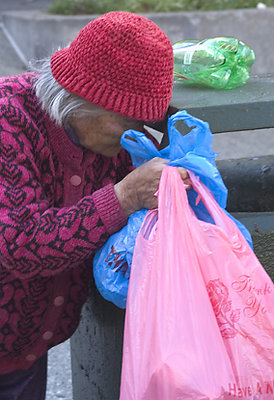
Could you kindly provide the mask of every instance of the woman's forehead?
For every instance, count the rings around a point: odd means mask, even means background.
[[[145,122],[141,121],[135,120],[117,113],[112,112],[105,109],[94,104],[86,102],[77,112],[77,117],[84,116],[89,116],[93,117],[100,116],[105,116],[110,117],[114,119],[131,123],[135,123],[142,124]]]

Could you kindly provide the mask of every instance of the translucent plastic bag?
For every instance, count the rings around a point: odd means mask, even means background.
[[[213,135],[210,130],[208,123],[198,119],[184,111],[180,111],[170,117],[168,121],[169,146],[159,151],[150,139],[143,133],[132,130],[125,131],[121,139],[122,146],[130,153],[135,168],[155,157],[165,158],[171,160],[169,165],[176,166],[181,166],[193,171],[210,190],[221,207],[225,208],[227,199],[227,190],[215,163],[215,154],[212,149]],[[147,210],[142,210],[130,216],[127,226],[110,237],[104,246],[96,253],[93,263],[93,272],[96,286],[103,297],[121,308],[126,308],[126,303],[129,277],[135,242],[138,232]],[[188,190],[188,196],[190,205],[199,219],[213,223],[212,218],[202,203],[196,204],[196,193],[192,190]],[[189,128],[193,128],[188,134],[182,135],[175,126],[178,121],[184,121]],[[234,220],[251,246],[252,240],[249,232],[239,221]]]
[[[118,232],[111,236],[101,250],[97,251],[93,261],[93,273],[97,289],[104,298],[112,302],[120,308],[124,309],[126,306],[128,287],[132,260],[136,238],[145,216],[148,210],[144,209],[132,214],[129,218],[127,225]]]
[[[120,400],[229,400],[234,399],[257,400],[273,400],[274,356],[274,294],[272,282],[234,222],[224,213],[208,190],[190,172],[193,186],[213,217],[215,224],[198,220],[189,204],[184,185],[177,170],[167,166],[162,173],[159,192],[159,209],[148,212],[137,237],[130,279],[125,323]]]

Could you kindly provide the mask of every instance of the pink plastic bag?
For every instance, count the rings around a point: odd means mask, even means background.
[[[191,174],[192,184],[214,219],[216,226],[197,219],[189,205],[184,185],[176,168],[167,166],[163,171],[159,191],[159,208],[148,213],[137,238],[133,260],[127,304],[125,325],[120,400],[233,400],[237,399],[274,400],[274,300],[273,283],[233,222],[219,207],[207,189]]]

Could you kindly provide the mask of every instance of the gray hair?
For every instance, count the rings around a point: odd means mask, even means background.
[[[35,92],[38,99],[41,104],[42,109],[48,113],[51,119],[55,121],[57,125],[62,126],[73,112],[89,102],[84,99],[67,91],[57,83],[52,74],[50,66],[50,58],[46,58],[31,64],[31,70],[37,73],[37,76],[34,85]]]

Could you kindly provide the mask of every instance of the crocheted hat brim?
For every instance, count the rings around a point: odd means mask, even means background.
[[[84,98],[88,101],[105,109],[134,119],[148,121],[159,121],[164,118],[172,95],[173,73],[173,51],[170,41],[163,31],[152,21],[142,16],[127,12],[111,12],[94,19],[82,29],[70,46],[54,53],[51,58],[51,70],[54,77],[61,86],[70,92]]]
[[[133,93],[128,94],[125,90],[119,91],[115,88],[113,88],[104,81],[100,81],[94,77],[87,81],[84,71],[81,72],[73,68],[67,56],[69,49],[65,48],[55,52],[51,60],[51,68],[54,68],[55,74],[55,79],[60,83],[62,87],[68,91],[86,99],[86,100],[107,110],[118,113],[124,116],[138,120],[149,121],[160,121],[164,119],[171,96],[167,98],[160,98],[146,97]]]

